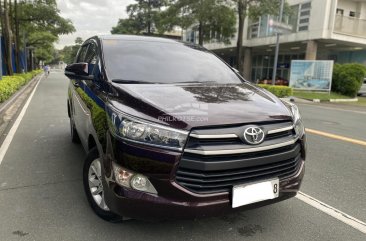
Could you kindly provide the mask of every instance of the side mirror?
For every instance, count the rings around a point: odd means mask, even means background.
[[[67,65],[65,69],[65,75],[70,78],[75,79],[88,79],[93,78],[91,77],[93,76],[89,75],[88,70],[89,68],[88,63],[76,63],[68,65]]]

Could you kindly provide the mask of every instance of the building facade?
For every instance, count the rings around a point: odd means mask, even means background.
[[[283,22],[292,28],[280,35],[280,50],[277,68],[277,74],[279,78],[290,79],[291,60],[333,60],[337,63],[347,63],[356,62],[366,64],[366,0],[287,0],[292,10],[290,16],[285,16]],[[244,39],[243,43],[244,53],[244,77],[254,82],[264,79],[271,79],[273,71],[276,38],[275,36],[276,30],[272,25],[273,21],[277,21],[276,16],[263,16],[255,20],[246,19],[244,30]],[[229,45],[215,42],[205,43],[205,47],[213,51],[231,65],[235,67],[235,53],[237,35],[234,37]],[[183,40],[193,42],[197,42],[196,33],[187,29],[183,36]]]

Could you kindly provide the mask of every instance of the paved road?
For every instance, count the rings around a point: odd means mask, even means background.
[[[83,192],[81,177],[83,160],[85,155],[81,147],[70,143],[68,118],[66,108],[66,97],[67,79],[60,73],[52,73],[48,78],[41,81],[0,166],[0,240],[168,240],[314,240],[366,240],[366,235],[296,198],[267,207],[216,218],[151,223],[132,220],[121,224],[111,224],[100,219],[90,210]],[[365,147],[327,138],[309,134],[309,157],[307,161],[307,171],[302,191],[361,220],[366,221],[365,199],[366,167]],[[361,139],[365,139],[361,133],[366,133],[360,123],[364,122],[366,115],[336,110],[323,109],[316,106],[300,105],[306,124],[310,128]],[[328,127],[328,122],[336,122],[340,124],[334,129]]]

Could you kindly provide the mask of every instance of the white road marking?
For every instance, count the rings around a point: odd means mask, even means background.
[[[360,231],[365,234],[366,234],[366,223],[351,216],[335,208],[316,199],[304,193],[300,192],[299,191],[296,197],[296,198],[321,211],[327,214],[348,225]]]
[[[40,82],[43,77],[43,74],[39,79],[35,87],[32,92],[27,101],[23,107],[20,113],[9,132],[6,137],[0,148],[0,166],[8,149],[20,124],[21,120],[22,120],[29,105],[38,86]]]

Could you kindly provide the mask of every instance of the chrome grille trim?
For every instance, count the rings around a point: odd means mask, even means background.
[[[276,129],[270,130],[266,133],[269,134],[273,134],[287,131],[291,130],[295,127],[293,126],[289,126],[287,127]]]
[[[203,135],[191,133],[189,136],[194,138],[203,139],[220,139],[233,138],[237,138],[239,137],[235,134],[229,134],[213,135]]]
[[[223,150],[214,150],[210,151],[200,150],[189,149],[185,149],[184,152],[202,155],[224,155],[235,154],[250,153],[264,151],[283,147],[295,144],[297,142],[298,138],[297,138],[290,141],[285,142],[266,146],[249,148],[243,149]]]
[[[200,134],[190,133],[189,136],[194,138],[201,139],[225,139],[234,138],[238,138],[240,137],[236,134]],[[284,128],[272,129],[267,131],[267,134],[274,134],[283,132],[288,131],[294,129],[294,127],[292,124],[291,126],[283,127]],[[258,127],[260,127],[265,130],[266,129],[261,126]]]

